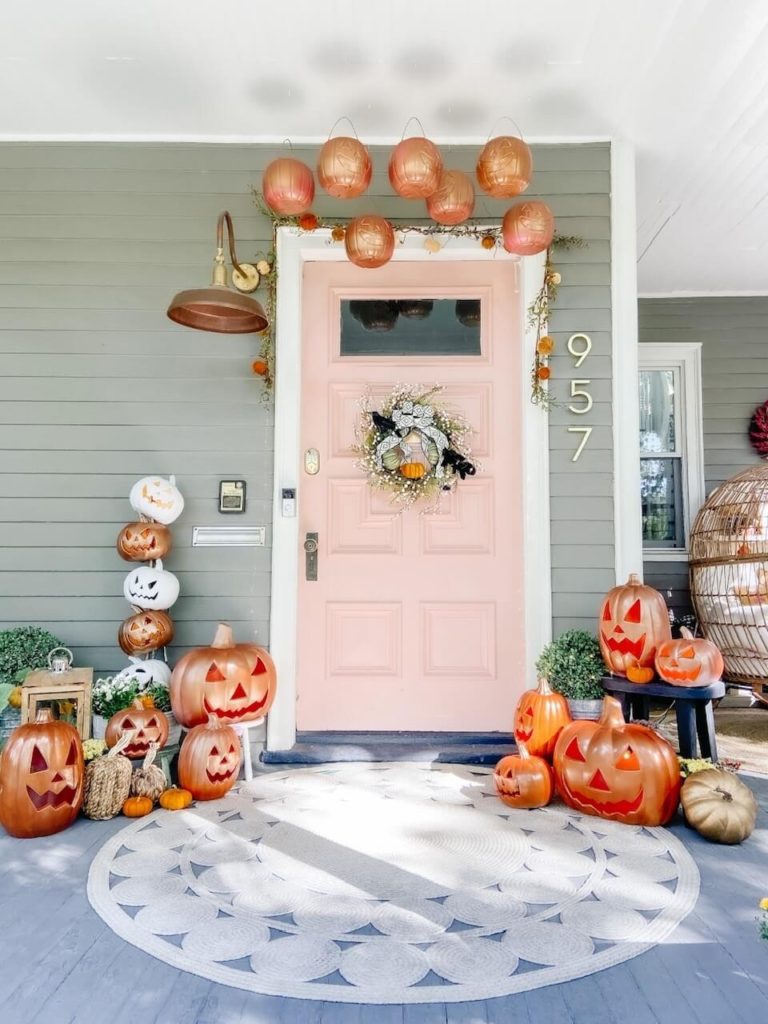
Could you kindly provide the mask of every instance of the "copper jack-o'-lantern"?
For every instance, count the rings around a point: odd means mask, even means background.
[[[300,161],[290,157],[280,157],[269,164],[264,170],[262,182],[262,192],[265,203],[276,213],[289,216],[301,214],[309,210],[315,195],[314,180],[310,168]]]
[[[506,251],[516,255],[529,256],[542,252],[548,248],[553,240],[555,227],[554,216],[546,203],[536,200],[528,200],[512,206],[505,214],[502,221],[502,242]]]
[[[321,148],[316,168],[319,184],[329,195],[339,199],[350,199],[362,195],[369,186],[372,175],[372,162],[367,148],[356,138],[343,136],[327,139]]]
[[[0,822],[8,833],[18,838],[32,838],[54,834],[68,827],[76,818],[83,802],[84,766],[82,745],[76,729],[70,725],[54,719],[49,708],[38,710],[36,721],[17,727],[10,736],[0,759]]]
[[[523,741],[517,741],[518,755],[508,755],[499,761],[494,770],[494,783],[500,799],[510,806],[522,809],[530,809],[542,807],[549,803],[552,797],[554,788],[552,768],[543,758],[531,755]]]
[[[173,640],[174,630],[173,621],[165,611],[147,610],[138,613],[126,619],[121,625],[118,632],[118,642],[123,651],[128,655],[154,651],[169,644]]]
[[[146,707],[141,699],[136,698],[129,707],[115,713],[108,721],[105,732],[105,740],[109,748],[113,747],[124,733],[131,734],[127,744],[122,751],[123,755],[129,758],[144,758],[149,751],[151,742],[162,748],[168,740],[169,724],[166,715],[161,711],[153,707]]]
[[[604,699],[602,716],[598,722],[586,720],[575,721],[563,727],[555,747],[553,763],[558,791],[566,804],[579,811],[633,825],[654,826],[666,824],[677,810],[681,783],[678,759],[671,744],[658,733],[644,725],[625,722],[619,701],[609,696]]]
[[[434,300],[426,299],[402,299],[398,301],[399,314],[407,319],[420,320],[426,319],[431,313],[434,307]]]
[[[392,300],[351,300],[349,306],[351,315],[368,331],[379,333],[388,332],[396,326],[400,313],[399,302]]]
[[[436,191],[427,197],[426,203],[428,215],[438,223],[446,225],[456,225],[471,217],[475,203],[474,187],[470,178],[462,172],[457,170],[447,170],[441,174]]]
[[[206,724],[196,726],[187,733],[180,750],[178,766],[179,783],[197,800],[209,800],[221,798],[232,788],[238,777],[241,760],[241,749],[238,735],[231,726],[219,723],[213,719]]]
[[[657,650],[655,660],[656,670],[661,679],[670,684],[685,687],[708,686],[720,680],[724,670],[724,661],[721,653],[715,644],[708,640],[694,638],[690,631],[684,627],[681,630],[681,639],[666,641]]]
[[[609,671],[625,677],[629,667],[653,667],[657,649],[662,644],[672,639],[668,613],[663,596],[656,590],[641,583],[637,574],[631,574],[626,584],[614,588],[606,595],[600,613],[598,628],[598,638],[604,662]]]
[[[172,548],[172,533],[165,525],[153,522],[133,522],[126,525],[117,537],[116,548],[120,557],[127,561],[148,561],[165,558]]]
[[[172,673],[170,695],[174,715],[183,726],[189,727],[204,723],[211,719],[231,724],[256,720],[267,714],[273,702],[276,690],[276,674],[274,664],[266,650],[254,644],[235,644],[231,627],[220,622],[211,646],[190,651],[179,660]]]
[[[481,151],[476,168],[477,180],[482,190],[494,198],[509,198],[521,194],[529,186],[532,174],[532,154],[530,149],[522,139],[512,136],[498,136],[488,141]]]
[[[345,249],[348,259],[355,265],[365,269],[375,269],[388,263],[394,253],[395,239],[394,231],[389,221],[379,215],[369,214],[354,218],[347,227],[344,239]]]
[[[388,167],[389,180],[395,192],[403,198],[410,199],[427,198],[437,190],[443,166],[440,151],[430,140],[424,137],[410,137],[399,142],[392,152]]]
[[[546,678],[540,678],[537,689],[525,691],[519,701],[515,712],[514,725],[514,733],[517,744],[524,743],[532,756],[550,758],[561,729],[571,721],[567,700],[561,695],[552,690]]]

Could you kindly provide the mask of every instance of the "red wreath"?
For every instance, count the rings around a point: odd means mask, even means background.
[[[757,407],[750,422],[749,433],[750,439],[753,446],[761,458],[768,458],[768,400],[761,405]]]

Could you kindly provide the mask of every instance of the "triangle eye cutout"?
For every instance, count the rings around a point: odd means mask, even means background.
[[[219,682],[224,681],[226,677],[222,673],[215,662],[212,662],[208,669],[206,676],[206,682]]]
[[[640,771],[641,767],[638,756],[631,746],[628,746],[624,752],[619,757],[615,765],[617,769],[628,771]]]
[[[678,654],[680,658],[692,660],[696,658],[695,652],[692,646],[690,646]]]
[[[69,752],[67,757],[66,764],[68,766],[75,765],[77,761],[77,752],[76,745],[73,740],[70,746]]]
[[[259,657],[251,674],[253,676],[257,676],[263,674],[265,674],[267,670],[266,667]]]
[[[218,756],[219,754],[218,748],[214,745],[209,752],[209,756]]]
[[[135,729],[136,727],[132,720],[129,718],[123,719],[123,729]]]
[[[565,755],[566,757],[579,762],[585,762],[585,758],[580,749],[576,737],[574,737],[569,744]]]
[[[36,744],[33,749],[30,768],[30,772],[33,773],[48,770],[48,763],[42,752]]]
[[[603,621],[610,621],[612,617],[609,605],[606,600],[603,611],[602,617]]]
[[[147,728],[157,728],[158,726],[158,722],[157,720],[154,716],[153,718],[149,720],[147,724]]]
[[[234,745],[230,745],[230,747],[228,753],[235,753],[236,751],[236,749]]]
[[[627,612],[624,621],[636,624],[641,622],[642,613],[640,600],[638,598],[631,606]]]

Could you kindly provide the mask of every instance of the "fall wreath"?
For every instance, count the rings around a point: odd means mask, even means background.
[[[433,399],[443,388],[437,385],[425,391],[418,387],[399,385],[393,389],[380,410],[370,410],[370,398],[363,398],[356,450],[360,456],[358,465],[367,475],[371,486],[391,491],[394,500],[406,509],[422,498],[432,498],[435,504],[443,491],[452,490],[458,481],[475,474],[476,468],[469,458],[471,451],[467,443],[471,429],[462,417],[447,410]]]
[[[768,458],[768,401],[756,408],[750,421],[749,434],[750,439],[753,446],[762,459]]]

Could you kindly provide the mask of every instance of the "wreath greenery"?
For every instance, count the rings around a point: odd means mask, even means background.
[[[470,460],[471,450],[467,442],[471,429],[465,418],[448,410],[433,399],[444,389],[440,384],[426,390],[421,387],[398,384],[384,401],[381,410],[371,410],[371,396],[362,398],[355,450],[361,458],[356,465],[366,473],[371,487],[390,491],[395,502],[405,510],[421,499],[431,499],[431,503],[422,510],[427,511],[438,503],[442,492],[452,490],[458,481],[475,474],[477,468]]]

